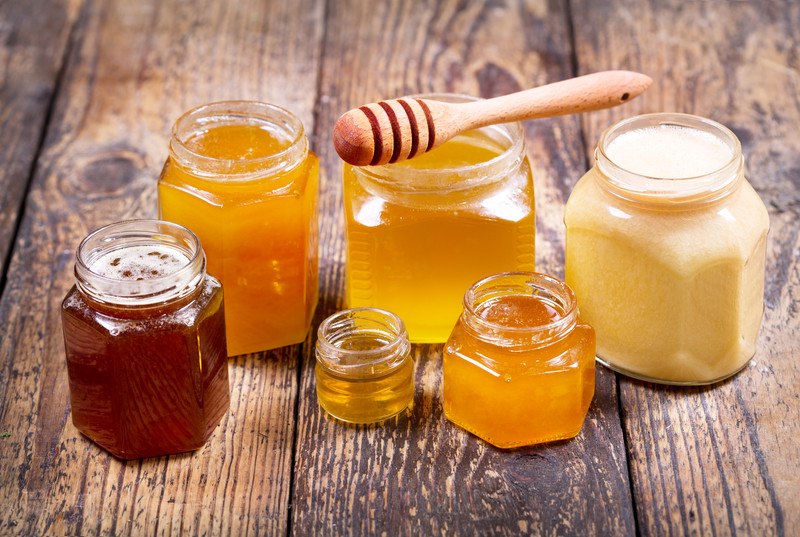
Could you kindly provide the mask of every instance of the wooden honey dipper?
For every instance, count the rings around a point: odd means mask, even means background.
[[[386,164],[415,157],[436,147],[462,132],[489,125],[605,109],[623,104],[643,93],[652,84],[652,79],[643,74],[629,71],[604,71],[574,78],[490,99],[461,103],[450,103],[433,100],[408,97],[368,104],[347,112],[340,117],[335,126],[333,136],[336,151],[344,161],[357,166]]]

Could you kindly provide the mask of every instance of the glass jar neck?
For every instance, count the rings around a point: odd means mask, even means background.
[[[103,227],[87,236],[78,247],[75,266],[76,287],[81,294],[95,304],[102,305],[114,310],[150,310],[154,308],[172,308],[179,307],[198,290],[205,276],[205,256],[197,236],[185,227],[169,222],[158,220],[133,220],[116,223]]]
[[[717,122],[697,116],[674,113],[658,113],[637,116],[620,122],[610,127],[602,134],[595,152],[595,161],[599,185],[607,192],[625,200],[654,208],[676,206],[686,207],[713,202],[728,196],[740,186],[744,179],[744,166],[741,145],[734,133]],[[645,145],[647,131],[660,128],[688,129],[699,135],[708,137],[729,150],[730,158],[714,170],[685,177],[670,177],[639,173],[635,170],[627,168],[610,155],[609,146],[621,136],[639,130],[645,134],[640,141]],[[663,148],[653,149],[642,147],[642,151],[657,151]],[[676,160],[685,156],[675,155]]]
[[[343,378],[360,379],[382,376],[403,364],[409,356],[410,348],[407,331],[401,319],[388,311],[372,308],[357,308],[339,312],[325,319],[318,329],[318,338],[316,346],[316,358],[318,363],[330,372]]]
[[[394,194],[418,199],[478,193],[497,183],[519,169],[525,156],[524,132],[521,123],[507,123],[480,128],[455,138],[450,143],[459,140],[466,143],[473,143],[491,150],[496,155],[486,160],[465,165],[457,165],[437,167],[420,165],[420,158],[410,161],[378,166],[353,167],[356,175],[369,188],[390,191]],[[425,94],[412,97],[458,103],[479,101],[479,98],[454,94]]]
[[[208,180],[231,182],[241,182],[280,176],[298,167],[308,157],[309,147],[302,122],[292,113],[278,106],[254,101],[223,101],[204,105],[189,111],[179,118],[173,127],[169,148],[171,160],[193,175]],[[189,141],[213,128],[239,125],[254,126],[265,130],[276,138],[287,141],[287,147],[271,155],[249,158],[219,158],[200,153],[190,147]]]
[[[490,344],[516,351],[531,350],[552,345],[562,340],[570,334],[576,326],[578,318],[577,302],[573,291],[563,282],[545,274],[529,272],[503,273],[486,278],[473,285],[465,294],[462,321],[466,329],[475,337]],[[517,316],[512,324],[487,319],[483,314],[494,302],[505,297],[534,297],[556,312],[555,319],[539,324],[535,318],[528,321]]]

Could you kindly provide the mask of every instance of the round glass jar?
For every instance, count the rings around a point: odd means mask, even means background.
[[[318,244],[317,199],[319,165],[317,157],[310,151],[302,122],[290,112],[270,104],[246,101],[231,101],[208,104],[187,112],[175,123],[166,164],[158,182],[160,217],[190,227],[200,238],[207,253],[209,273],[219,278],[225,287],[228,354],[232,356],[302,342],[307,334],[318,298]]]
[[[397,316],[389,312],[372,308],[357,308],[339,312],[327,318],[319,327],[316,348],[316,365],[315,372],[318,400],[323,409],[337,419],[352,423],[372,423],[390,418],[404,411],[413,402],[414,388],[414,363],[410,353],[410,345],[403,321]]]
[[[639,116],[617,123],[602,134],[595,155],[595,165],[577,184],[566,205],[566,282],[575,290],[584,316],[597,332],[598,360],[613,370],[644,380],[661,383],[696,385],[713,383],[739,372],[753,356],[762,316],[766,238],[769,226],[767,209],[745,178],[741,146],[735,135],[723,125],[695,115],[664,113]]]
[[[444,342],[460,313],[460,305],[464,290],[476,280],[501,271],[534,269],[535,225],[533,181],[529,162],[526,156],[523,129],[518,122],[473,130],[458,136],[432,151],[410,160],[382,166],[354,167],[346,163],[343,170],[346,223],[346,296],[349,307],[377,307],[396,312],[406,323],[411,341],[433,343]],[[478,100],[467,96],[439,94],[423,97],[451,102],[464,102]]]
[[[61,312],[72,407],[72,420],[78,430],[117,457],[129,459],[183,452],[201,448],[230,406],[222,289],[218,281],[205,273],[205,257],[198,238],[188,229],[173,223],[156,220],[137,220],[111,224],[88,235],[78,247],[75,266],[76,283],[64,299]]]
[[[443,394],[445,415],[452,422],[497,447],[511,448],[571,438],[579,433],[594,393],[595,377],[595,338],[593,328],[581,320],[575,296],[568,286],[556,279],[540,273],[505,273],[489,277],[473,285],[464,295],[463,312],[445,346],[443,357]]]

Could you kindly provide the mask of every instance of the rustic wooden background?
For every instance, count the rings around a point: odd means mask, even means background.
[[[791,0],[685,2],[681,0],[359,1],[6,0],[0,3],[0,290],[0,534],[45,535],[445,534],[796,535],[800,532],[800,242],[797,231],[800,200],[800,3]],[[416,92],[454,91],[487,97],[612,67],[639,70],[656,80],[649,93],[622,109],[528,123],[525,129],[537,187],[537,261],[539,270],[563,276],[563,207],[572,186],[587,168],[600,131],[618,119],[645,111],[681,111],[712,117],[731,127],[743,142],[750,179],[767,205],[771,216],[764,323],[755,359],[737,378],[712,388],[666,388],[627,379],[599,367],[597,393],[582,433],[573,441],[507,452],[494,449],[447,423],[441,411],[440,346],[415,346],[418,386],[412,413],[380,427],[349,427],[334,423],[319,410],[312,381],[313,335],[303,345],[231,360],[232,409],[206,446],[194,454],[120,463],[82,437],[72,426],[58,304],[71,285],[74,248],[89,231],[115,220],[156,215],[156,177],[165,158],[170,125],[183,110],[209,101],[236,98],[265,100],[287,107],[302,117],[324,166],[321,190],[321,298],[316,321],[343,307],[343,236],[340,166],[329,138],[339,113],[364,102]]]

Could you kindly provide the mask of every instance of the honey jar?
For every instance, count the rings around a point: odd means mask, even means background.
[[[754,354],[763,311],[766,239],[770,221],[764,205],[745,177],[741,145],[733,132],[717,122],[697,116],[661,113],[639,116],[617,123],[602,134],[595,155],[595,165],[577,184],[566,205],[566,281],[575,291],[585,318],[597,331],[598,360],[616,371],[645,380],[673,384],[708,384],[727,378],[743,368]]]
[[[222,289],[218,281],[205,273],[205,257],[198,238],[185,227],[159,220],[138,220],[112,224],[96,231],[85,238],[78,248],[75,266],[76,283],[64,299],[61,312],[72,407],[72,420],[78,430],[117,457],[128,459],[177,453],[198,449],[203,445],[228,409],[229,391]]]
[[[339,312],[327,318],[319,327],[316,348],[316,365],[315,372],[318,400],[323,409],[337,419],[352,423],[372,423],[390,418],[404,411],[412,403],[414,391],[414,363],[410,353],[410,345],[403,321],[393,313],[373,308],[357,308]]]
[[[459,315],[463,291],[476,280],[498,272],[534,269],[534,195],[531,168],[526,156],[523,130],[519,123],[483,127],[460,135],[414,159],[387,165],[358,167],[344,164],[344,202],[346,217],[346,296],[349,307],[377,307],[394,312],[405,321],[411,342],[441,343],[445,341]],[[425,97],[454,102],[472,101],[476,99],[454,95],[434,95]]]
[[[595,337],[593,329],[580,318],[574,292],[561,281],[540,273],[519,272],[494,275],[476,283],[465,293],[462,313],[445,346],[443,356],[443,398],[445,415],[453,423],[499,448],[511,448],[571,438],[579,434],[594,393],[595,377]]]
[[[233,101],[208,104],[187,112],[174,125],[168,158],[159,181],[159,204],[161,217],[187,226],[200,236],[208,257],[208,271],[225,285],[228,355],[238,355],[301,342],[307,334],[318,297],[318,241],[317,208],[318,159],[310,150],[301,120],[288,111],[270,104],[245,101]]]

